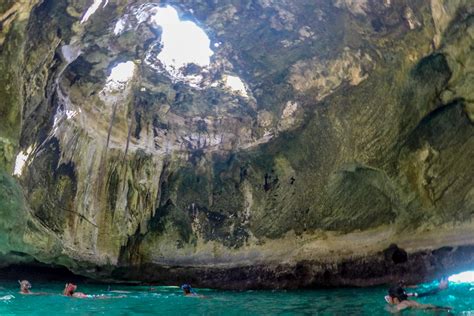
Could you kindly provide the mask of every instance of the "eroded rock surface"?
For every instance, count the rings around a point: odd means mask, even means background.
[[[98,279],[175,282],[189,280],[197,284],[227,288],[304,287],[323,285],[372,285],[390,281],[400,276],[416,281],[473,264],[474,166],[474,119],[473,72],[474,8],[470,1],[368,1],[243,1],[239,2],[179,1],[158,2],[110,0],[106,1],[7,1],[0,5],[0,98],[0,209],[3,221],[0,227],[0,253],[5,264],[37,261],[62,265],[77,273]],[[210,58],[175,66],[164,57],[167,21],[160,15],[163,9],[176,11],[182,21],[192,22],[210,37],[207,45],[197,51],[208,52]]]

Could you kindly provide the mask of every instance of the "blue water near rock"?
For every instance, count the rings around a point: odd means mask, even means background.
[[[19,315],[106,315],[110,316],[123,315],[271,315],[389,315],[384,298],[386,287],[329,289],[325,290],[271,291],[223,291],[203,289],[197,289],[198,293],[207,296],[207,298],[198,298],[184,297],[178,287],[154,287],[150,292],[150,287],[140,286],[113,286],[113,290],[129,291],[131,293],[109,293],[106,285],[79,284],[78,290],[90,294],[102,295],[98,298],[82,299],[69,298],[60,295],[64,285],[63,283],[33,283],[32,291],[51,293],[47,295],[35,296],[18,294],[17,282],[0,282],[0,316]],[[418,299],[419,302],[453,307],[452,315],[474,315],[474,283],[450,284],[450,288],[435,296]],[[411,311],[402,315],[451,315],[446,313]],[[433,282],[415,290],[421,292],[436,286]]]

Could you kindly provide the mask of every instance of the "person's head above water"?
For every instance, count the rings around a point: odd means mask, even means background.
[[[63,294],[67,296],[72,296],[76,290],[77,288],[77,286],[75,284],[71,283],[66,283],[65,288]]]
[[[392,304],[397,304],[408,299],[408,296],[404,289],[400,286],[398,285],[391,287],[388,291],[388,297]]]
[[[65,286],[64,290],[63,295],[70,297],[79,298],[92,298],[95,296],[91,295],[87,295],[84,293],[80,292],[76,292],[77,287],[75,284],[71,283],[66,283]]]
[[[30,293],[30,288],[32,287],[29,281],[27,280],[21,280],[23,281],[18,281],[20,286],[20,289],[21,293]]]
[[[189,295],[194,294],[194,292],[191,286],[192,285],[187,284],[183,284],[181,287],[182,290],[185,295]]]

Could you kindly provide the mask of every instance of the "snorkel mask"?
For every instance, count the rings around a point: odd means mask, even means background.
[[[192,287],[188,284],[183,284],[181,287],[182,290],[186,292],[188,292],[194,294],[195,294],[195,292]]]
[[[31,289],[31,287],[32,287],[30,282],[26,280],[20,281],[19,279],[18,282],[21,288],[23,289],[23,288],[27,289]]]
[[[77,288],[77,286],[75,284],[71,283],[69,283],[66,288],[65,292],[66,294],[70,294],[72,295],[75,291]]]

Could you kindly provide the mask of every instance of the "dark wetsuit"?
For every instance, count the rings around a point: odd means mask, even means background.
[[[421,293],[417,293],[416,297],[424,297],[438,294],[442,289],[436,288],[431,290],[430,290],[426,292]]]

